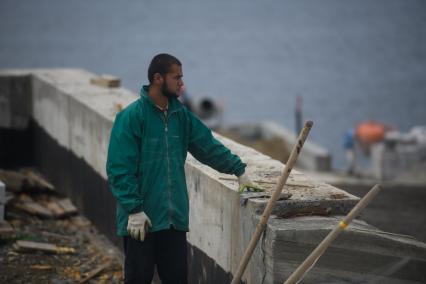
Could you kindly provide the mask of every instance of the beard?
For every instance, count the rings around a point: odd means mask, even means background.
[[[165,82],[163,82],[161,89],[161,91],[165,97],[166,96],[167,98],[171,98],[178,97],[177,93],[175,92],[171,92],[168,88]]]

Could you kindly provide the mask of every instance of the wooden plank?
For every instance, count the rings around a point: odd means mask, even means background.
[[[30,169],[25,169],[20,172],[12,171],[0,170],[0,179],[6,186],[8,190],[15,193],[34,188],[46,189],[50,191],[54,191],[54,186],[48,182],[43,178]]]
[[[37,265],[31,265],[30,267],[31,269],[40,270],[48,270],[52,269],[52,266],[50,265],[46,265],[41,264]]]
[[[75,237],[72,235],[65,235],[53,233],[51,232],[43,231],[40,233],[44,236],[47,236],[49,238],[55,238],[61,240],[65,240],[63,239],[69,240],[73,240]]]
[[[14,206],[19,209],[31,214],[36,215],[43,217],[50,218],[54,217],[54,214],[48,209],[35,202],[29,201],[21,203],[19,203],[15,204]]]
[[[98,77],[92,78],[90,79],[90,83],[96,85],[103,87],[111,88],[115,88],[120,87],[121,83],[121,80],[114,76],[105,74]]]
[[[57,246],[53,244],[48,243],[44,243],[28,241],[19,240],[15,243],[16,247],[20,250],[27,251],[39,251],[51,253],[56,253],[57,251]]]
[[[64,209],[59,205],[57,201],[51,201],[46,204],[46,206],[55,216],[56,217],[61,217],[65,215],[66,215],[66,213]]]
[[[65,214],[69,215],[77,213],[77,209],[74,205],[69,198],[64,198],[66,199],[62,199],[57,202],[60,207],[65,211]]]
[[[16,192],[20,192],[22,189],[24,185],[26,180],[26,176],[25,175],[18,172],[10,171],[0,170],[0,179],[6,186],[9,191]]]
[[[29,169],[25,170],[23,172],[28,178],[31,181],[30,184],[34,184],[37,188],[38,187],[50,190],[50,191],[54,191],[55,190],[54,186],[42,177],[33,171]]]
[[[12,226],[6,221],[0,221],[0,239],[10,239],[14,237],[15,236],[15,232]]]
[[[15,247],[19,250],[26,251],[40,251],[48,253],[75,253],[75,251],[73,248],[65,247],[61,247],[54,244],[49,243],[45,243],[28,241],[19,240],[15,243]]]
[[[71,220],[74,225],[78,227],[86,227],[91,226],[91,222],[86,218],[80,215],[79,215],[72,217]]]
[[[88,272],[84,278],[79,281],[80,284],[84,283],[91,279],[101,272],[105,269],[109,267],[111,263],[109,262],[107,262]]]

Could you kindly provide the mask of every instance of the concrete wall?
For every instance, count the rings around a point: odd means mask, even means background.
[[[0,72],[0,96],[9,112],[2,117],[1,127],[20,127],[26,123],[34,123],[41,135],[37,136],[35,160],[59,188],[68,184],[66,192],[72,197],[79,209],[98,225],[113,217],[112,197],[106,188],[105,163],[110,131],[118,104],[125,106],[136,99],[135,95],[124,89],[108,89],[90,85],[88,80],[95,75],[83,70],[69,69],[45,70],[6,70]],[[236,268],[262,211],[266,204],[267,198],[251,193],[238,194],[236,177],[220,174],[189,157],[186,164],[187,181],[191,205],[189,241],[191,258],[190,278],[192,283],[226,283]],[[278,202],[273,216],[244,276],[246,283],[281,283],[314,247],[338,222],[339,216],[349,211],[358,198],[332,186],[317,182],[302,173],[294,171],[290,177],[285,190],[292,194],[292,199]],[[328,281],[352,282],[366,276],[376,278],[386,274],[390,283],[413,283],[425,281],[426,245],[411,238],[386,234],[362,222],[356,221],[338,240],[303,283],[318,283],[318,279]],[[283,168],[282,164],[255,151],[218,136],[220,140],[248,164],[248,170],[255,180],[261,180],[268,193],[274,188],[273,182],[278,178]],[[11,106],[13,91],[9,82],[20,79],[30,87],[24,101],[30,101],[31,108],[23,112],[16,112]],[[329,210],[332,217],[303,217],[285,218],[285,214],[308,208],[321,211]],[[114,235],[112,226],[106,224],[102,231],[110,236]],[[84,178],[87,172],[93,172],[95,183]],[[395,263],[399,265],[396,271],[389,271]],[[20,123],[10,123],[19,119]]]
[[[2,221],[4,220],[4,216],[5,210],[4,212],[6,201],[6,193],[5,195],[6,189],[5,185],[1,180],[0,183],[0,221]]]
[[[31,112],[31,104],[32,100],[30,95],[31,91],[29,76],[29,72],[23,73],[17,72],[17,74],[9,74],[9,76],[4,76],[0,77],[0,127],[18,129],[25,129],[28,125],[28,119]]]
[[[383,141],[385,142],[375,144],[371,151],[372,167],[372,173],[374,177],[380,180],[397,180],[406,175],[410,175],[414,176],[418,171],[420,177],[423,175],[426,163],[426,143],[418,143],[415,141],[410,142],[390,141]],[[422,170],[421,174],[419,170]]]

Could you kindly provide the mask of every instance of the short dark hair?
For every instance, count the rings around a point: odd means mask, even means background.
[[[182,66],[181,62],[175,57],[171,55],[163,53],[157,55],[152,59],[148,69],[148,79],[151,84],[155,73],[160,73],[158,74],[164,75],[169,72],[170,69],[172,65],[175,65]]]

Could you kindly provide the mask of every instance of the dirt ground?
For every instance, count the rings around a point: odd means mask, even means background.
[[[78,214],[57,218],[45,218],[24,211],[16,205],[29,197],[36,202],[41,202],[52,197],[52,193],[33,194],[23,193],[15,194],[15,198],[6,205],[6,221],[12,226],[14,233],[7,237],[0,235],[0,283],[54,283],[58,284],[73,283],[122,283],[122,260],[120,254],[103,235],[99,234],[92,224],[86,219]],[[48,243],[68,248],[69,253],[61,253],[57,252],[49,253],[38,250],[28,251],[17,246],[19,240]],[[70,252],[73,248],[74,253]]]

